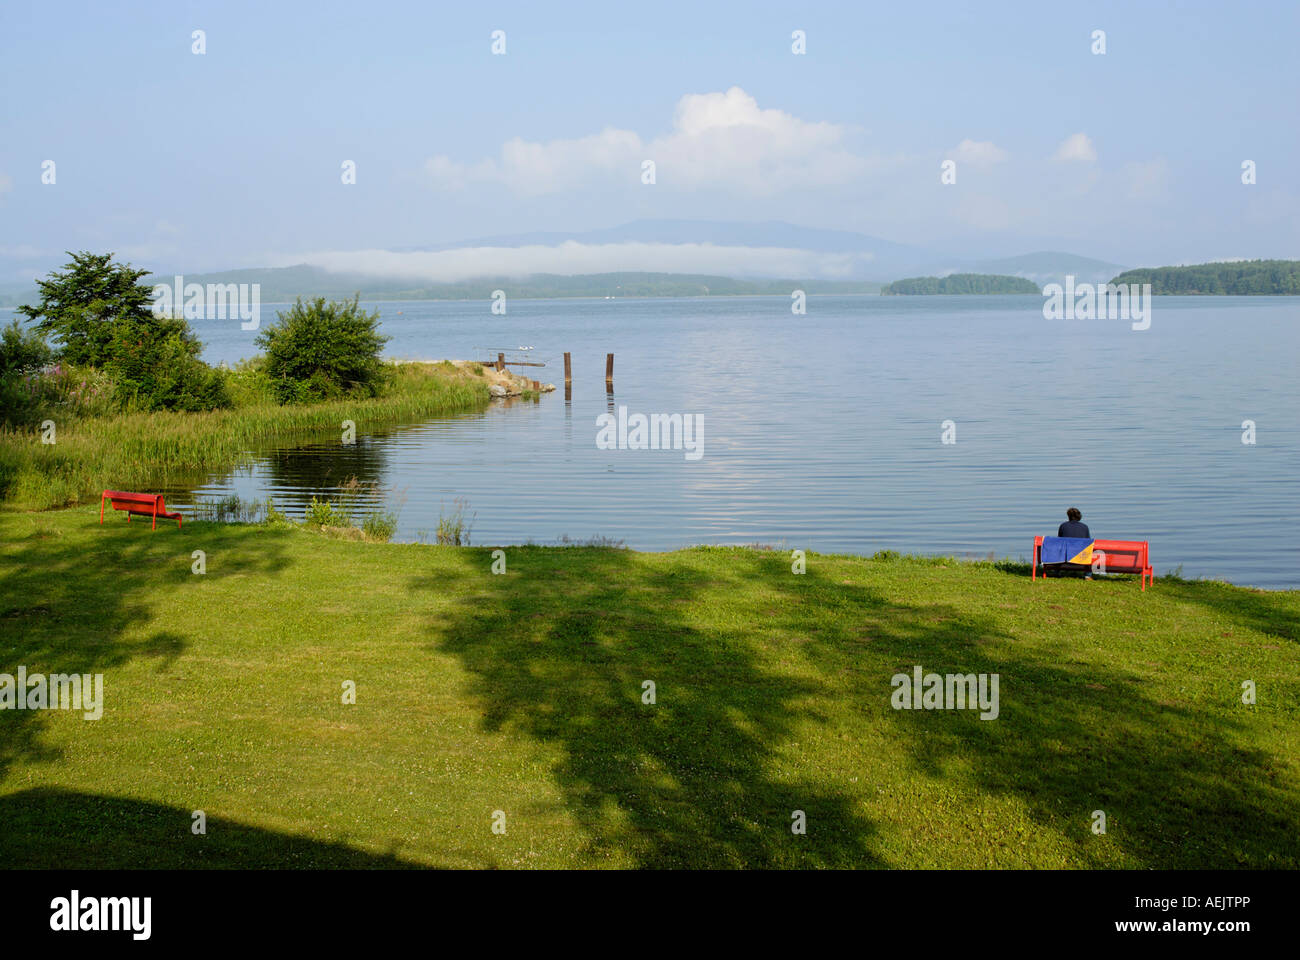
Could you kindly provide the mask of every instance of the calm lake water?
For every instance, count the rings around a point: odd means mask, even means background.
[[[474,543],[495,545],[605,536],[647,551],[700,543],[749,544],[868,555],[880,549],[965,556],[1029,557],[1034,534],[1054,533],[1068,506],[1078,505],[1095,537],[1150,540],[1157,575],[1181,565],[1183,573],[1266,587],[1300,587],[1300,552],[1290,531],[1300,514],[1300,389],[1296,388],[1300,298],[1155,298],[1150,329],[1134,332],[1127,320],[1046,321],[1038,296],[978,297],[811,297],[804,317],[792,315],[788,298],[509,301],[508,316],[493,315],[487,302],[378,302],[390,355],[413,359],[483,359],[487,348],[526,346],[549,366],[530,374],[560,387],[535,403],[496,401],[483,412],[375,431],[359,421],[356,447],[341,446],[337,433],[305,445],[257,451],[251,468],[216,476],[191,492],[194,498],[271,496],[291,513],[352,475],[381,484],[389,509],[399,509],[398,540],[432,539],[440,514],[467,500]],[[679,450],[597,450],[596,417],[612,408],[603,383],[605,353],[616,353],[614,405],[636,412],[704,415],[704,457],[689,462]],[[210,362],[238,360],[257,351],[237,321],[196,322]],[[565,402],[561,354],[573,354],[573,399]],[[1243,444],[1243,420],[1256,423],[1256,443]],[[956,443],[940,442],[945,420],[954,422]],[[277,307],[263,304],[264,325]]]

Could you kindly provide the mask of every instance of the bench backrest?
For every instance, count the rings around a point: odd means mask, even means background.
[[[151,512],[156,508],[159,513],[166,512],[162,494],[145,494],[117,491],[105,491],[104,496],[109,498],[114,509],[125,510],[147,509]]]
[[[1099,554],[1104,554],[1104,567],[1107,572],[1128,572],[1141,573],[1149,567],[1149,544],[1145,541],[1099,540],[1094,540],[1093,549],[1094,560]]]

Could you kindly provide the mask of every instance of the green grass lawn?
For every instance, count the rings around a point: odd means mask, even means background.
[[[1032,581],[1013,565],[809,555],[806,575],[792,575],[788,553],[712,548],[657,554],[594,548],[506,547],[507,573],[492,575],[490,549],[349,542],[299,528],[187,523],[181,532],[78,508],[48,513],[0,512],[0,672],[103,673],[106,706],[99,722],[65,711],[0,711],[0,863],[36,867],[230,866],[653,867],[1300,867],[1300,595],[1163,579],[1144,594],[1133,579]],[[890,677],[920,664],[926,671],[1000,674],[1000,717],[983,722],[974,711],[894,711]],[[207,835],[191,834],[191,811],[206,811]],[[793,810],[806,811],[807,835],[791,834]],[[206,551],[207,574],[191,574],[193,550]],[[1093,810],[1107,813],[1107,833],[1091,832]],[[340,702],[345,680],[356,682],[356,705]],[[1240,701],[1245,680],[1258,686],[1255,706]],[[644,680],[655,681],[657,703],[641,703]],[[505,812],[506,833],[492,833],[493,811]]]

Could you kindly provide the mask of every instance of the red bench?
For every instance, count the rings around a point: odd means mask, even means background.
[[[1101,565],[1098,572],[1139,574],[1141,578],[1142,590],[1145,590],[1148,580],[1153,584],[1154,580],[1153,570],[1149,558],[1149,541],[1100,540],[1093,540],[1093,556],[1095,563],[1100,556]],[[1034,542],[1032,572],[1031,579],[1035,579],[1040,565],[1041,549],[1044,537],[1036,536]]]
[[[156,522],[159,517],[169,520],[175,519],[180,530],[183,516],[178,512],[168,513],[162,494],[147,494],[105,490],[101,497],[101,514],[100,523],[103,524],[105,500],[110,501],[113,509],[127,511],[127,519],[129,523],[132,515],[152,516],[153,520],[151,529],[156,529]]]

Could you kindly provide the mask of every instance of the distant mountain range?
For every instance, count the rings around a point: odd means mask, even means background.
[[[1070,273],[1080,282],[1106,282],[1129,266],[1063,252],[1038,252],[1003,258],[975,258],[954,256],[920,247],[901,244],[857,232],[802,227],[779,221],[748,222],[676,220],[639,220],[615,227],[589,231],[519,233],[479,238],[447,244],[394,248],[394,253],[433,252],[469,247],[555,246],[567,241],[588,244],[639,243],[706,243],[715,245],[794,249],[830,254],[859,254],[853,280],[869,280],[881,285],[906,277],[926,275],[945,276],[952,273],[992,273],[1023,277],[1039,284],[1062,281]]]
[[[416,280],[378,278],[357,274],[334,273],[307,264],[290,267],[240,270],[200,275],[185,275],[186,282],[231,284],[259,283],[262,303],[289,302],[298,297],[321,296],[331,299],[349,299],[359,292],[363,300],[487,300],[500,288],[512,299],[787,295],[799,288],[810,294],[877,294],[882,285],[866,281],[832,281],[817,279],[739,279],[713,275],[628,272],[571,275],[535,274],[523,278],[499,277],[480,278],[454,283],[422,285]],[[171,282],[171,277],[158,277],[149,282]]]
[[[886,283],[909,277],[944,276],[956,273],[993,274],[1025,278],[1040,286],[1073,275],[1078,282],[1106,282],[1129,267],[1064,252],[1036,252],[1014,257],[984,258],[960,257],[850,231],[808,228],[777,221],[746,222],[675,220],[640,220],[614,227],[588,231],[517,233],[428,246],[392,248],[391,254],[434,253],[470,248],[556,247],[570,242],[591,246],[614,244],[708,244],[717,247],[804,251],[803,262],[816,262],[818,254],[837,257],[835,280],[791,280],[760,268],[728,270],[729,276],[634,271],[566,275],[556,272],[507,279],[503,276],[437,284],[419,276],[382,276],[354,271],[330,271],[310,265],[242,269],[200,274],[152,263],[160,279],[184,272],[187,280],[203,283],[260,283],[262,301],[274,302],[309,296],[343,297],[359,292],[363,299],[477,299],[508,282],[510,294],[515,297],[736,295],[787,292],[798,287],[810,293],[875,293]],[[0,286],[0,307],[32,301],[35,285],[18,283]],[[14,275],[18,265],[0,263],[0,274]]]

